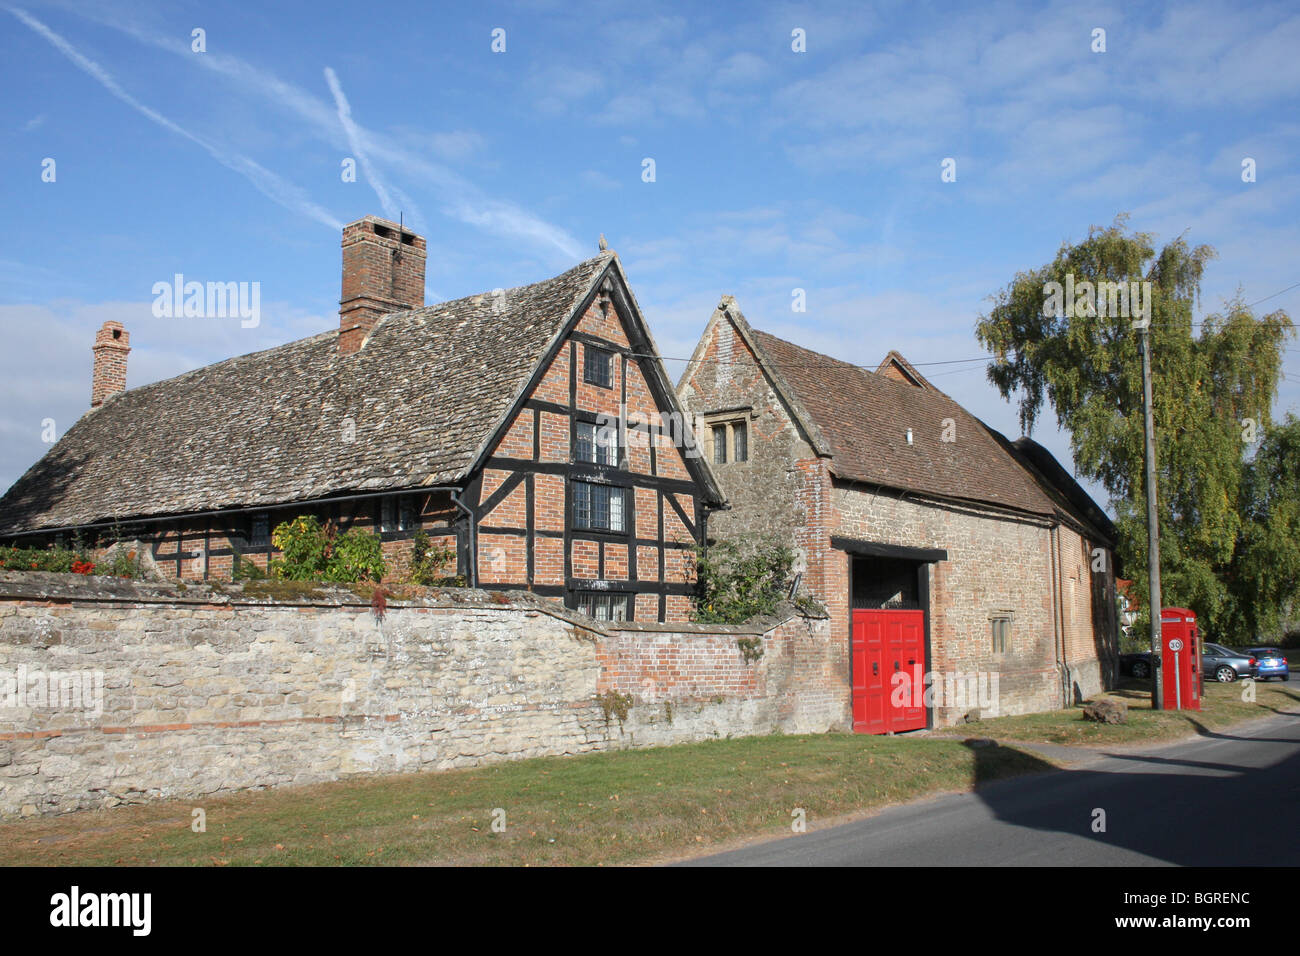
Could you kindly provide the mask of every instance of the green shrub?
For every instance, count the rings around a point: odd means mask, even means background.
[[[339,536],[331,523],[323,527],[315,516],[303,515],[276,526],[271,535],[274,547],[281,552],[281,557],[270,562],[270,572],[276,578],[298,581],[326,581],[344,583],[381,579],[386,571],[381,542],[376,534],[357,528],[352,529]]]
[[[270,562],[269,569],[274,577],[290,580],[318,580],[324,575],[330,535],[313,515],[303,515],[278,525],[272,531],[271,538],[273,546],[282,555]]]
[[[124,546],[119,546],[108,555],[109,563],[106,573],[118,577],[138,579],[143,576],[142,558],[136,550],[129,550]]]
[[[246,557],[240,556],[238,559],[232,574],[232,579],[236,581],[253,581],[266,579],[266,575],[260,566]]]
[[[324,573],[324,580],[333,582],[350,583],[369,580],[378,581],[384,576],[386,569],[380,537],[370,532],[354,528],[334,539],[332,551],[328,558]]]
[[[697,553],[693,619],[700,623],[723,624],[742,624],[756,617],[774,614],[789,590],[795,554],[788,546],[770,541],[759,540],[740,545],[725,540]]]

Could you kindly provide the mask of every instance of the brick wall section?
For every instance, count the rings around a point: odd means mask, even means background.
[[[97,577],[0,572],[0,695],[14,689],[2,679],[16,674],[100,672],[103,710],[47,707],[30,700],[0,708],[0,816],[108,807],[159,798],[195,798],[247,788],[323,782],[365,774],[444,769],[533,756],[576,753],[779,731],[810,732],[846,727],[846,663],[822,620],[797,617],[749,631],[644,625],[612,630],[532,595],[426,591],[393,601],[381,622],[353,592],[323,588],[285,603],[259,601],[239,587],[149,585]],[[597,696],[613,689],[634,697],[626,722],[607,721]],[[755,664],[742,661],[735,638],[744,632],[760,638],[765,654]],[[644,679],[656,675],[662,683],[652,690]]]
[[[602,664],[600,688],[630,694],[642,707],[639,718],[657,717],[661,726],[680,713],[690,718],[708,714],[710,705],[727,705],[706,717],[718,737],[734,735],[732,727],[718,721],[719,716],[754,728],[753,732],[816,733],[850,728],[848,662],[844,645],[831,637],[827,620],[796,616],[773,626],[704,628],[667,625],[625,625],[613,630],[597,645]],[[759,638],[763,655],[757,663],[746,662],[738,643],[739,637]],[[642,725],[643,736],[655,727],[653,720]]]

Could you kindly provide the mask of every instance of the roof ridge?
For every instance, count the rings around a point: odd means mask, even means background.
[[[925,379],[926,387],[921,389],[873,371],[865,366],[854,364],[797,344],[758,329],[753,329],[756,333],[775,340],[791,348],[829,360],[839,366],[853,369],[869,376],[871,381],[888,383],[891,388],[900,388],[940,397],[966,414],[975,417],[971,412],[950,396]],[[908,361],[896,350],[891,349],[885,360],[891,355],[896,355],[905,362]]]
[[[193,368],[164,379],[160,379],[131,388],[111,396],[109,400],[116,400],[122,396],[140,394],[161,386],[179,382],[198,375],[206,371],[242,362],[296,345],[301,345],[317,339],[336,336],[337,328],[324,331],[262,349],[223,359]]]
[[[501,310],[489,292],[386,315],[379,350],[365,349],[341,362],[337,348],[338,327],[246,354],[222,359],[118,394],[96,412],[82,417],[0,497],[0,531],[78,526],[110,519],[267,505],[350,492],[370,492],[458,482],[537,364],[552,338],[617,258],[609,252],[582,261],[556,275],[513,288]],[[411,383],[419,380],[423,401],[410,401]],[[354,429],[355,439],[338,440],[338,428]],[[499,334],[504,323],[512,334]]]
[[[331,328],[265,348],[208,363],[171,376],[128,389],[110,398],[116,398],[120,395],[138,393],[169,383],[177,382],[205,371],[225,366],[292,346],[304,344],[316,339],[338,336],[338,328]],[[496,289],[446,300],[412,309],[399,310],[382,314],[371,331],[371,335],[390,318],[416,315],[471,301],[492,295]],[[598,260],[616,256],[611,249],[584,260],[569,269],[554,276],[502,290],[507,294],[558,280]]]

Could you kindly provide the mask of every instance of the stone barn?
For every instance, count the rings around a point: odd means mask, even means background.
[[[895,732],[949,724],[978,716],[1061,709],[1109,686],[1118,651],[1113,556],[1116,530],[1103,512],[1043,447],[1028,439],[1008,440],[967,412],[894,351],[872,372],[751,328],[730,295],[715,310],[677,388],[730,508],[711,517],[710,540],[767,537],[791,544],[798,556],[801,588],[827,605],[835,636],[848,648],[854,729],[864,733]]]

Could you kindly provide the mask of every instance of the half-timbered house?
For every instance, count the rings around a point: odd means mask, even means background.
[[[368,216],[344,227],[340,327],[284,346],[206,366],[164,381],[126,390],[129,334],[118,322],[104,323],[93,346],[92,407],[0,500],[0,541],[36,544],[79,537],[144,541],[158,566],[178,578],[230,577],[244,561],[264,569],[275,554],[270,529],[299,514],[313,514],[339,528],[369,527],[381,536],[391,575],[401,575],[417,530],[455,548],[447,569],[474,586],[529,589],[606,619],[677,621],[687,619],[694,547],[705,538],[708,513],[723,503],[709,466],[689,451],[694,442],[617,256],[608,250],[549,280],[424,306],[425,240],[396,224]]]

